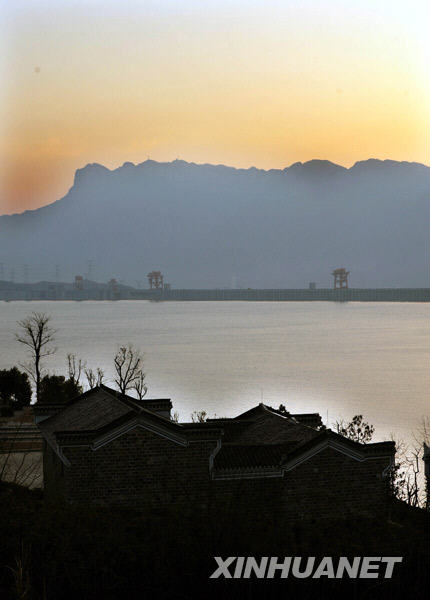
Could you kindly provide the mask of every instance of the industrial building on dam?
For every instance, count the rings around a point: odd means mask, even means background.
[[[152,271],[147,275],[149,288],[141,289],[120,284],[116,279],[110,279],[108,283],[98,283],[76,275],[73,283],[48,282],[30,283],[17,283],[10,281],[0,281],[0,301],[35,301],[39,300],[56,301],[78,301],[93,300],[97,301],[138,300],[167,301],[291,301],[384,302],[430,302],[430,288],[350,288],[348,281],[349,272],[344,268],[339,268],[332,271],[333,281],[333,288],[318,288],[312,281],[307,288],[299,289],[282,288],[276,289],[259,289],[251,288],[229,289],[177,289],[164,282],[163,274],[159,271]]]

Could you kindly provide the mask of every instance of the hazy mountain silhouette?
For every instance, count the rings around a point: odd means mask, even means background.
[[[351,272],[351,284],[355,287],[398,286],[430,287],[428,222],[430,217],[430,168],[419,163],[371,160],[357,162],[350,170],[321,159],[294,164],[283,170],[235,169],[220,165],[199,165],[177,160],[170,163],[159,163],[149,160],[137,165],[127,163],[112,171],[98,164],[90,164],[76,172],[73,187],[61,200],[37,210],[0,218],[0,261],[8,265],[41,265],[52,271],[54,263],[61,265],[62,279],[70,279],[75,273],[84,273],[88,258],[94,261],[93,277],[103,281],[115,275],[132,284],[137,280],[144,281],[147,271],[160,268],[174,287],[230,287],[233,280],[241,287],[307,287],[309,281],[316,281],[320,287],[331,285],[330,272],[335,267],[347,267]]]

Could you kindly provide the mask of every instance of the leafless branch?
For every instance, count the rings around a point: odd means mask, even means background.
[[[194,411],[191,415],[192,422],[199,423],[205,422],[207,417],[207,415],[206,411],[202,410],[203,411]]]
[[[93,389],[94,387],[99,386],[103,383],[104,376],[104,372],[99,366],[95,372],[92,368],[84,366],[84,371],[87,381],[89,389]]]
[[[42,362],[43,359],[55,353],[56,349],[52,344],[55,338],[56,330],[50,326],[50,317],[44,313],[33,312],[31,315],[17,322],[19,329],[16,335],[16,340],[28,348],[31,360],[30,363],[23,366],[33,379],[36,389],[36,400],[39,400],[40,390],[40,384],[43,369]]]
[[[82,372],[83,369],[85,369],[85,363],[79,358],[78,360],[75,355],[70,352],[67,356],[68,368],[69,379],[77,385],[79,385]]]
[[[127,346],[121,346],[118,350],[114,358],[114,363],[116,374],[115,382],[122,394],[126,394],[128,390],[135,388],[137,382],[142,381],[142,386],[145,387],[142,379],[143,369],[143,357],[140,351],[136,349],[130,344]]]
[[[137,378],[134,382],[132,387],[136,392],[139,399],[142,400],[145,395],[147,391],[147,387],[145,384],[145,374],[141,370]]]
[[[423,444],[420,440],[420,430],[412,436],[416,442],[411,445],[407,445],[403,440],[396,440],[391,436],[392,441],[396,441],[396,460],[391,473],[391,491],[394,496],[411,506],[418,507],[426,506],[426,491],[423,482],[423,476],[421,462]]]
[[[97,386],[100,386],[103,382],[105,374],[103,370],[99,367],[97,369]]]
[[[93,370],[92,368],[86,367],[85,366],[84,371],[87,381],[89,389],[93,389],[96,385],[96,375]]]

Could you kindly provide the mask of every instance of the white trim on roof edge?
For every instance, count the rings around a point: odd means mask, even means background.
[[[188,446],[188,440],[184,437],[173,433],[164,427],[145,422],[141,414],[139,417],[134,419],[95,439],[90,448],[95,451],[132,430],[138,427],[147,430],[182,446]]]
[[[282,470],[285,472],[289,471],[300,465],[327,448],[333,449],[359,462],[375,459],[384,458],[390,458],[391,460],[392,455],[367,455],[363,452],[357,451],[340,442],[337,440],[329,439],[325,439],[315,446],[312,447],[307,451],[293,458],[282,465]]]
[[[212,471],[211,476],[212,480],[226,480],[249,479],[272,478],[279,478],[283,477],[283,470],[276,469],[269,467],[271,468],[258,468],[254,470],[248,470],[244,469],[242,470],[236,469],[238,470],[221,469]]]

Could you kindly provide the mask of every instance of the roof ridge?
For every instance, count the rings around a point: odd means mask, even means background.
[[[140,403],[151,402],[158,402],[165,401],[171,402],[171,398],[144,398],[138,399],[126,394],[121,393],[119,390],[115,390],[103,384],[100,384],[100,389],[102,389],[116,399],[121,401],[128,406],[135,408],[140,412],[142,410],[148,410]]]
[[[114,398],[122,402],[127,406],[132,408],[139,412],[144,408],[138,404],[138,400],[126,394],[121,393],[119,390],[115,390],[103,384],[100,384],[99,388],[110,394]]]

